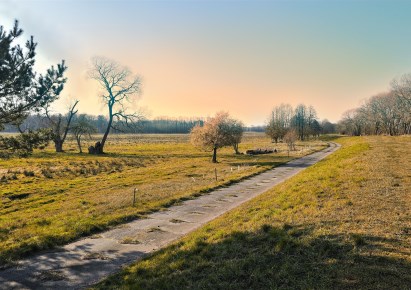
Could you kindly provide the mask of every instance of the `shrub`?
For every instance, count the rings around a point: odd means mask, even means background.
[[[23,173],[26,177],[31,177],[35,176],[35,175],[34,171],[32,171],[24,170]]]
[[[33,149],[40,148],[45,148],[48,144],[51,138],[51,130],[41,129],[35,132],[31,131],[23,133],[15,137],[4,137],[0,136],[0,158],[9,158],[12,156],[22,157],[26,157],[32,154]]]

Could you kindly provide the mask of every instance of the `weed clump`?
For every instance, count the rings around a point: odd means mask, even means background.
[[[24,170],[23,173],[26,177],[31,177],[35,176],[35,175],[34,171]]]
[[[51,170],[47,168],[43,168],[41,171],[41,173],[42,173],[44,177],[51,179],[53,178],[53,175]]]
[[[364,238],[359,234],[351,234],[351,238],[355,247],[357,248],[358,247],[366,245],[366,242]]]

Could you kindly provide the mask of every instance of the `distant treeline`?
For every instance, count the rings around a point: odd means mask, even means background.
[[[162,117],[151,120],[143,119],[131,126],[124,126],[120,123],[113,125],[118,130],[113,130],[113,133],[132,133],[155,134],[188,134],[194,126],[198,124],[203,125],[205,120],[201,118],[190,118],[186,119],[180,118],[176,119],[172,118]],[[49,123],[44,117],[36,115],[31,115],[18,127],[13,125],[7,124],[3,132],[17,133],[21,131],[36,130],[49,127]],[[85,118],[89,124],[96,128],[96,132],[102,134],[106,129],[108,122],[107,118],[102,115],[95,116],[91,115],[82,114],[73,116],[74,123],[79,118]],[[244,128],[244,131],[251,132],[265,132],[265,126],[251,126]]]
[[[245,127],[244,130],[246,132],[265,132],[266,128],[266,126],[248,126],[250,127]]]
[[[203,125],[204,121],[201,119],[190,119],[186,120],[182,119],[172,119],[160,118],[162,119],[146,120],[141,121],[139,125],[141,129],[141,133],[166,134],[182,134],[189,133],[194,126],[198,124]]]

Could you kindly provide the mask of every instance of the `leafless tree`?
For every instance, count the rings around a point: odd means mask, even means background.
[[[315,109],[313,106],[309,106],[307,110],[307,116],[306,123],[307,123],[305,135],[309,135],[318,136],[321,130],[319,122],[316,120],[318,119],[316,110]]]
[[[346,111],[343,115],[342,119],[339,123],[339,129],[341,133],[346,134],[357,136],[359,136],[363,133],[365,120],[364,121],[364,116],[361,112],[359,108],[355,109],[353,109]]]
[[[75,120],[73,125],[71,127],[71,132],[75,138],[79,149],[79,153],[82,153],[81,140],[81,139],[84,135],[88,135],[91,139],[91,134],[96,133],[97,129],[93,124],[89,118],[84,114],[82,114]]]
[[[70,129],[71,121],[72,123],[73,118],[78,111],[76,107],[79,101],[75,100],[73,104],[69,108],[67,113],[64,117],[62,114],[54,115],[50,114],[50,110],[49,106],[44,107],[46,118],[52,131],[51,137],[55,145],[56,152],[63,152],[63,145]]]
[[[391,92],[382,93],[372,97],[363,105],[363,110],[369,110],[369,117],[372,121],[371,125],[379,126],[374,129],[374,134],[378,134],[382,133],[390,135],[408,134],[410,125],[411,113],[411,103],[406,102],[394,92],[390,91]]]
[[[392,92],[402,100],[407,103],[411,105],[411,73],[407,74],[405,74],[398,78],[393,79],[391,83],[391,88]]]
[[[205,150],[212,150],[213,152],[212,162],[215,163],[217,162],[217,149],[227,146],[233,146],[237,149],[236,154],[238,151],[238,144],[241,140],[243,127],[240,121],[229,118],[229,114],[226,112],[218,112],[215,117],[211,118],[205,122],[203,126],[198,125],[193,128],[191,132],[191,143],[195,146],[199,147]]]
[[[289,128],[291,124],[291,119],[293,115],[293,108],[288,104],[282,104],[275,107],[272,111],[267,124],[266,129],[266,133],[276,144],[279,139],[283,139],[284,136]]]
[[[136,101],[141,92],[141,77],[133,74],[127,67],[123,66],[112,60],[104,57],[94,57],[92,60],[92,65],[88,73],[89,77],[97,81],[104,92],[101,96],[103,102],[107,105],[108,111],[108,124],[100,144],[100,146],[93,152],[99,154],[104,153],[104,146],[111,129],[121,129],[114,126],[114,121],[119,126],[131,126],[141,119],[141,114],[135,113],[128,113],[127,110],[126,105]]]
[[[295,109],[295,110],[292,122],[292,127],[295,129],[299,139],[303,141],[308,134],[308,126],[307,122],[309,114],[306,105],[302,104],[299,104]]]
[[[290,151],[294,151],[295,149],[295,143],[298,139],[298,135],[295,129],[291,129],[285,134],[284,138],[284,142],[287,144]]]
[[[244,124],[239,120],[231,118],[230,118],[225,122],[227,122],[229,138],[228,144],[229,142],[233,147],[235,154],[240,154],[239,149],[239,145],[241,142],[244,130]]]
[[[393,91],[389,91],[375,95],[368,99],[359,107],[348,111],[344,114],[342,119],[339,123],[340,132],[344,132],[353,135],[372,135],[385,134],[393,136],[403,134],[410,134],[411,128],[411,103],[406,102]]]

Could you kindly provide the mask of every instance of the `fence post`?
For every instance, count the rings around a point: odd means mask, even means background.
[[[135,206],[136,200],[136,196],[137,188],[134,188],[133,197],[133,208]]]

